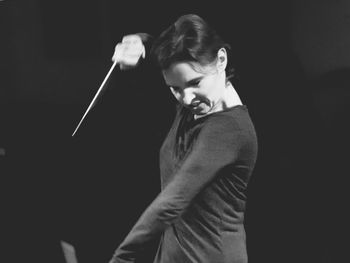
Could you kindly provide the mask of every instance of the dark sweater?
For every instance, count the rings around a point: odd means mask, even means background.
[[[145,211],[115,253],[111,262],[134,262],[142,248],[155,237],[162,234],[157,254],[154,262],[161,263],[185,263],[189,262],[208,263],[247,263],[246,240],[244,226],[244,216],[246,200],[246,189],[257,158],[257,137],[246,106],[240,105],[221,112],[217,112],[195,120],[192,113],[184,108],[180,107],[173,124],[161,148],[160,155],[161,192]]]

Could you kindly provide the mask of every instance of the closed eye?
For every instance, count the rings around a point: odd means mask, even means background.
[[[200,83],[200,82],[202,79],[202,77],[198,77],[198,78],[193,79],[187,82],[186,85],[188,87],[197,87]]]
[[[204,77],[199,77],[194,79],[193,79],[187,82],[186,81],[186,85],[185,88],[192,87],[198,87],[200,83],[203,78]],[[172,86],[168,85],[168,87],[172,89],[176,92],[181,92],[181,88],[176,86]]]
[[[190,86],[195,87],[197,87],[199,85],[200,81],[195,81],[191,83]]]

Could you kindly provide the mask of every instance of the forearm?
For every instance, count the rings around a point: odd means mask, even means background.
[[[148,243],[161,233],[175,221],[185,211],[192,201],[218,174],[221,170],[230,165],[236,160],[240,147],[239,142],[240,132],[232,132],[231,126],[227,125],[226,129],[211,129],[211,126],[205,130],[201,132],[191,152],[182,163],[181,167],[172,175],[172,179],[157,197],[145,211],[130,232],[116,251],[113,257],[113,263],[122,262],[134,262],[137,253]]]
[[[134,262],[135,259],[138,252],[142,250],[144,246],[153,240],[176,220],[189,204],[189,198],[177,191],[175,189],[182,189],[176,186],[174,181],[173,186],[171,184],[158,195],[158,196],[144,212],[122,243],[115,252],[111,262],[115,263],[120,262]]]

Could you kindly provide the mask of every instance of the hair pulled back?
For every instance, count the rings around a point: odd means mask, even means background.
[[[177,21],[161,33],[158,38],[154,41],[151,50],[151,52],[160,68],[163,70],[167,69],[173,62],[196,62],[203,66],[215,62],[217,58],[218,51],[222,48],[226,48],[227,52],[230,48],[230,45],[223,41],[223,39],[217,34],[215,30],[208,25],[202,18],[194,14],[187,14],[178,18]],[[233,73],[233,69],[229,69],[230,73]]]

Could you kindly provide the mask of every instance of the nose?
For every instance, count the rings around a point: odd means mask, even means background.
[[[182,103],[187,106],[191,105],[192,102],[195,97],[195,94],[194,93],[189,90],[191,89],[184,89],[182,95]]]

